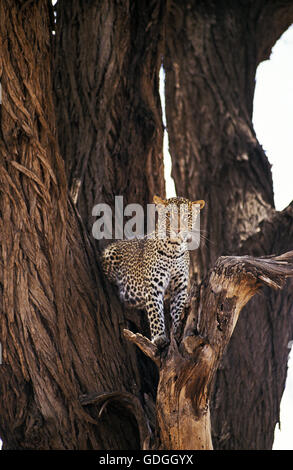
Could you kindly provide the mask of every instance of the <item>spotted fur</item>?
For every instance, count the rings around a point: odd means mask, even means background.
[[[103,269],[108,278],[118,286],[120,298],[128,305],[146,310],[149,321],[152,341],[158,344],[166,339],[164,317],[164,298],[167,292],[170,296],[170,312],[174,329],[176,329],[186,301],[189,275],[189,252],[187,248],[187,237],[171,230],[170,220],[167,216],[165,225],[157,225],[155,233],[140,239],[123,240],[112,243],[105,250],[103,254]],[[199,203],[202,208],[205,201],[196,201],[192,202],[183,198],[174,198],[163,200],[155,196],[154,201],[157,205],[158,211],[172,208],[188,207],[187,220],[190,229],[192,210],[192,204]],[[160,238],[163,229],[166,237]]]

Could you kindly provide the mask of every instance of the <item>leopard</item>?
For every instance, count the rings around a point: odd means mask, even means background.
[[[168,342],[165,325],[164,301],[168,295],[170,301],[170,308],[171,324],[174,332],[176,332],[187,299],[188,293],[190,258],[188,243],[192,234],[192,220],[193,208],[197,209],[197,216],[206,203],[202,200],[191,201],[182,197],[176,197],[165,199],[155,195],[153,199],[158,216],[154,231],[142,237],[114,241],[105,248],[102,254],[102,267],[107,278],[118,287],[120,299],[127,306],[146,311],[148,319],[152,343],[158,346],[162,346]]]

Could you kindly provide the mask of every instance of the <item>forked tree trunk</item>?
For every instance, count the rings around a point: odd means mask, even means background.
[[[212,379],[231,335],[240,309],[261,284],[278,288],[292,272],[292,253],[267,260],[231,257],[219,259],[212,271],[208,272],[223,251],[245,250],[248,243],[254,255],[262,255],[264,245],[269,253],[289,250],[292,237],[292,207],[280,214],[274,211],[269,167],[252,131],[250,122],[253,87],[254,67],[234,89],[243,106],[237,116],[237,98],[231,101],[227,77],[221,77],[212,48],[200,56],[214,61],[218,82],[213,81],[208,67],[198,75],[200,60],[192,78],[182,80],[182,70],[190,68],[197,55],[182,51],[178,45],[190,45],[189,37],[180,37],[184,32],[198,34],[197,46],[212,29],[195,17],[206,6],[205,20],[212,18],[213,32],[220,36],[224,15],[209,9],[209,2],[196,2],[188,12],[190,24],[178,34],[177,50],[173,50],[175,25],[184,24],[187,14],[178,3],[178,15],[167,17],[176,2],[58,1],[55,45],[50,31],[54,26],[48,1],[33,2],[9,0],[0,3],[0,70],[2,91],[0,149],[0,258],[1,315],[0,332],[3,360],[0,370],[0,433],[5,449],[58,449],[211,448],[209,402]],[[209,205],[203,228],[220,237],[220,222],[224,222],[234,240],[216,238],[217,244],[200,249],[197,267],[200,281],[207,275],[197,292],[195,286],[179,332],[166,350],[158,352],[146,337],[148,330],[143,312],[126,311],[100,272],[96,250],[88,236],[92,221],[89,216],[95,202],[107,202],[112,205],[114,195],[124,195],[126,202],[148,203],[155,193],[164,195],[161,112],[158,94],[158,77],[167,20],[169,25],[166,61],[168,118],[172,151],[176,148],[179,165],[174,170],[178,189],[183,184],[184,195],[206,199]],[[268,419],[271,427],[276,417],[285,375],[285,343],[291,334],[287,310],[292,297],[277,297],[275,303],[269,297],[268,308],[242,323],[250,334],[236,337],[228,373],[222,366],[217,378],[213,407],[216,445],[220,447],[251,447],[255,434],[257,447],[268,447],[272,436],[260,437],[260,424],[252,432],[251,423],[256,418],[260,421],[259,403],[249,418],[235,412],[241,399],[249,400],[263,392],[255,381],[252,392],[241,394],[238,377],[229,372],[238,366],[235,351],[246,352],[249,344],[251,356],[243,355],[244,360],[257,365],[252,372],[259,374],[261,357],[267,382],[259,381],[265,390],[264,403],[275,403]],[[266,35],[255,63],[260,60],[287,24],[277,2],[253,2],[260,7],[258,39]],[[191,128],[183,128],[181,118],[196,104],[188,93],[190,80],[201,99],[199,108],[201,119]],[[190,162],[185,166],[182,147],[177,147],[176,132],[181,142],[202,143],[196,151],[202,168],[194,166],[193,153],[185,152]],[[202,73],[206,74],[209,85],[203,94],[200,90]],[[265,27],[272,24],[276,37],[268,41]],[[184,104],[184,113],[174,118],[170,109],[171,99],[178,113]],[[225,20],[233,29],[233,17],[238,11],[231,1],[232,15]],[[209,137],[218,129],[224,130],[217,137],[209,148]],[[229,189],[232,180],[239,188],[236,198]],[[273,349],[279,353],[274,367],[270,361]],[[237,25],[241,26],[247,10],[238,15]],[[72,199],[76,202],[88,231],[84,227]],[[275,367],[281,371],[274,390]],[[288,241],[282,239],[280,226],[288,233]],[[235,45],[228,41],[223,51],[229,51]],[[222,379],[235,380],[228,389]],[[248,374],[246,387],[250,387],[254,378]],[[230,138],[222,141],[227,126]],[[240,425],[246,432],[234,430]],[[239,65],[247,63],[242,56]],[[188,60],[188,68],[180,59]],[[209,128],[215,118],[216,127]],[[240,78],[241,70],[234,72]]]

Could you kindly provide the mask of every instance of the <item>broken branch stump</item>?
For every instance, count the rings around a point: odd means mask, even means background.
[[[179,329],[174,336],[171,330],[170,345],[161,352],[147,337],[124,330],[125,337],[136,345],[155,362],[159,370],[159,381],[156,400],[156,441],[153,446],[157,449],[172,450],[187,450],[212,449],[209,402],[212,380],[233,332],[241,310],[244,306],[263,285],[279,290],[284,286],[286,278],[293,275],[293,250],[280,256],[257,258],[246,256],[220,257],[204,281],[198,286],[193,287],[189,306],[185,310]]]

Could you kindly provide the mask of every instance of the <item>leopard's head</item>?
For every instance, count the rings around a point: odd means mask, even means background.
[[[167,237],[174,238],[182,237],[185,238],[194,230],[196,220],[197,220],[200,210],[205,206],[205,202],[202,200],[191,201],[188,199],[181,197],[175,197],[164,200],[158,196],[154,196],[153,201],[156,205],[158,211],[159,217],[158,219],[159,231],[165,230]]]

